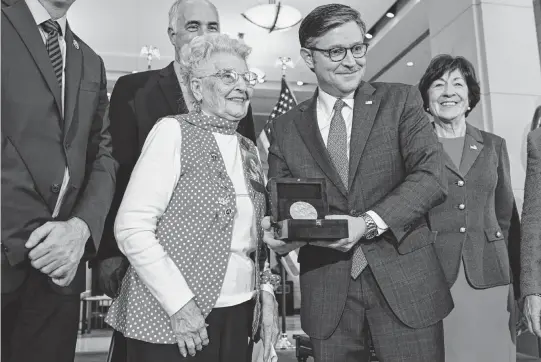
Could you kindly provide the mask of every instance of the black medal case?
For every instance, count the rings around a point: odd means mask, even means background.
[[[313,178],[309,179],[295,178],[274,178],[269,181],[270,189],[271,211],[274,223],[275,239],[286,241],[327,241],[332,242],[340,239],[349,237],[347,220],[326,220],[325,217],[328,213],[328,207],[326,189],[326,180],[322,178]],[[296,219],[290,214],[290,207],[298,201],[310,204],[317,212],[317,216],[313,219]]]

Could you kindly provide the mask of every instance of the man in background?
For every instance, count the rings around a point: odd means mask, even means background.
[[[94,255],[100,243],[105,219],[114,193],[116,164],[111,154],[111,139],[104,114],[107,104],[106,75],[102,59],[71,31],[65,15],[75,0],[3,0],[2,4],[1,45],[2,188],[1,270],[2,284],[2,362],[36,362],[41,361],[74,362],[79,318],[80,293],[85,290],[85,257]]]
[[[527,143],[527,167],[525,183],[524,200],[522,215],[521,232],[521,293],[524,298],[524,314],[528,323],[529,331],[541,338],[541,128],[537,128],[528,134]]]

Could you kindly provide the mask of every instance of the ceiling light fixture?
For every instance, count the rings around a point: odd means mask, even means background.
[[[367,39],[372,39],[373,37],[374,36],[370,33],[366,33],[365,36]]]
[[[300,11],[293,7],[288,5],[282,5],[280,2],[276,3],[276,0],[269,0],[269,4],[263,4],[257,5],[249,9],[245,12],[241,14],[244,18],[253,24],[269,31],[270,32],[289,29],[298,24],[303,19]]]
[[[409,61],[405,64],[409,67],[411,67],[415,64],[413,62]]]
[[[396,10],[396,6],[394,5],[388,9],[388,10],[385,15],[386,17],[391,19],[394,18],[397,12]]]
[[[297,81],[297,85],[300,86],[301,86],[305,83],[302,81]]]

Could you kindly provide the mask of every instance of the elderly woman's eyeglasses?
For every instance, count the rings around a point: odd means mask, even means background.
[[[258,82],[258,77],[256,73],[250,71],[243,73],[238,73],[237,71],[230,69],[224,69],[215,73],[207,76],[213,76],[221,79],[222,82],[227,85],[231,85],[236,84],[240,76],[244,79],[248,87],[254,87]]]
[[[368,48],[368,43],[361,43],[348,48],[344,47],[337,47],[329,49],[321,49],[313,47],[310,47],[306,49],[322,52],[332,60],[330,61],[338,62],[342,61],[346,57],[348,49],[350,50],[354,58],[361,58],[365,56]]]

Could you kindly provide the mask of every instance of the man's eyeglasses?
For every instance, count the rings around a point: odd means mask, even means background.
[[[360,43],[362,44],[357,44],[349,48],[343,47],[339,47],[328,49],[321,49],[313,47],[310,47],[306,49],[322,52],[332,60],[330,61],[338,62],[342,61],[346,56],[348,50],[350,50],[354,58],[361,58],[365,56],[368,48],[368,43]]]
[[[258,82],[258,77],[256,73],[250,71],[243,73],[238,73],[237,71],[230,69],[224,69],[215,73],[207,76],[211,76],[219,78],[223,83],[227,85],[231,85],[236,84],[240,76],[244,79],[248,87],[254,87]]]

